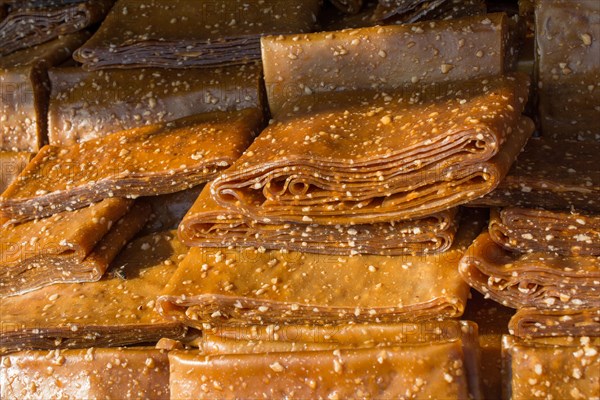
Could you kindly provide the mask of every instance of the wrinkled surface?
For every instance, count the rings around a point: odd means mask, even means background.
[[[228,111],[262,107],[260,96],[260,69],[253,65],[204,70],[192,69],[178,70],[154,68],[114,70],[87,72],[78,67],[50,69],[49,74],[52,85],[48,117],[49,143],[55,145],[67,145],[92,139],[123,130],[151,124],[170,121],[196,114],[217,111]]]
[[[40,6],[36,8],[34,4],[24,5],[11,11],[4,19],[0,20],[0,56],[4,56],[18,50],[34,46],[54,39],[61,35],[65,35],[79,31],[101,20],[111,7],[114,0],[90,0],[72,4]]]
[[[588,142],[584,143],[564,140],[554,140],[546,138],[532,138],[525,147],[524,151],[518,156],[517,160],[506,177],[495,190],[488,195],[471,203],[475,205],[514,207],[514,206],[563,210],[571,210],[600,212],[600,164],[597,159],[600,152],[600,143]]]
[[[232,353],[223,347],[224,352],[207,356],[183,351],[174,351],[169,354],[171,369],[171,393],[174,398],[184,398],[186,393],[196,393],[202,398],[280,398],[294,395],[300,398],[359,397],[398,398],[402,396],[416,396],[420,398],[446,398],[453,399],[480,398],[477,377],[476,351],[474,347],[477,335],[475,326],[454,321],[426,324],[366,325],[337,327],[322,331],[311,327],[287,327],[309,338],[304,348],[282,350],[278,345],[302,344],[297,341],[291,342],[275,337],[277,330],[272,334],[260,328],[259,336],[269,335],[269,339],[258,343],[241,339],[236,351]],[[322,332],[337,333],[335,341],[319,337]],[[416,329],[414,337],[408,330]],[[429,329],[434,329],[429,335],[424,332]]]
[[[0,193],[2,193],[16,178],[26,166],[32,157],[32,154],[27,152],[20,152],[0,151]]]
[[[83,399],[124,399],[122,398],[169,400],[169,366],[167,353],[150,348],[90,348],[85,349],[38,351],[26,351],[4,356],[0,368],[1,395],[3,399],[27,399],[32,398],[47,399],[54,398],[78,400]]]
[[[288,103],[294,103],[298,97],[322,92],[375,89],[386,91],[403,88],[407,85],[436,83],[467,80],[502,74],[504,70],[506,42],[508,38],[506,17],[501,14],[490,15],[447,21],[425,22],[412,25],[373,27],[333,32],[325,32],[303,35],[274,36],[262,38],[262,58],[269,105],[273,115],[278,116]]]
[[[107,197],[130,197],[166,194],[187,189],[209,180],[235,160],[249,144],[261,121],[260,111],[254,109],[246,109],[241,111],[224,113],[220,112],[201,114],[172,121],[128,130],[85,142],[63,147],[47,145],[41,150],[17,179],[0,197],[0,217],[23,220],[50,215],[68,208],[77,209]]]
[[[331,224],[372,223],[417,218],[454,207],[488,193],[497,186],[533,131],[532,121],[521,115],[527,96],[527,79],[523,74],[458,84],[424,86],[418,89],[383,94],[378,92],[330,93],[302,97],[264,130],[243,155],[211,184],[212,196],[222,206],[261,222],[289,222]]]
[[[508,250],[523,252],[547,252],[565,255],[600,255],[600,216],[595,215],[537,209],[510,207],[492,211],[489,228],[490,238]]]
[[[0,299],[0,306],[2,310],[2,330],[0,336],[0,351],[4,353],[22,349],[51,349],[60,347],[115,346],[156,341],[162,337],[179,338],[185,334],[185,328],[178,323],[164,319],[154,309],[155,298],[168,281],[188,249],[175,238],[175,232],[163,232],[139,238],[128,245],[112,263],[108,273],[98,282],[87,283],[55,284],[27,294]]]
[[[292,223],[270,224],[254,221],[220,206],[210,197],[210,188],[206,186],[179,226],[179,237],[186,245],[204,247],[251,246],[277,250],[282,249],[313,253],[348,255],[364,254],[397,255],[407,254],[418,255],[442,252],[448,250],[452,244],[458,225],[456,208],[440,212],[420,219],[387,223],[348,225],[325,225]]]
[[[537,55],[536,62],[538,81],[539,109],[542,132],[544,136],[563,140],[567,139],[572,140],[600,141],[600,125],[597,120],[600,109],[600,45],[600,2],[593,0],[537,0],[535,12]]]
[[[517,400],[528,400],[533,398],[574,399],[592,399],[597,397],[600,392],[600,338],[578,337],[573,338],[521,339],[508,335],[503,337],[503,345],[505,376],[505,389],[503,398]]]
[[[80,49],[75,53],[75,58],[89,69],[125,66],[129,67],[148,66],[179,68],[198,66],[218,66],[244,63],[260,59],[260,36],[266,34],[280,34],[312,31],[320,6],[320,0],[297,1],[283,0],[269,0],[257,2],[246,2],[242,0],[230,0],[200,3],[194,0],[119,0],[115,5],[95,35]]]
[[[598,284],[600,277],[600,258],[596,256],[562,256],[547,252],[516,253],[508,251],[493,241],[488,232],[483,232],[473,243],[460,261],[459,272],[469,285],[497,302],[513,308],[530,307],[551,310],[569,310],[589,308],[600,308],[600,288]]]
[[[37,152],[46,141],[46,116],[48,105],[48,98],[50,88],[47,75],[47,68],[60,63],[70,57],[71,53],[83,43],[90,35],[86,32],[79,32],[74,34],[63,36],[55,40],[24,50],[13,53],[5,57],[0,57],[0,84],[2,88],[2,100],[0,104],[0,150]]]
[[[445,253],[426,256],[340,256],[246,248],[192,248],[158,299],[158,308],[163,315],[181,321],[190,326],[202,328],[203,324],[240,326],[249,323],[275,323],[279,324],[306,323],[324,324],[338,322],[409,321],[461,316],[464,309],[468,288],[458,275],[457,264],[466,247],[481,228],[481,221],[465,220],[453,247]]]
[[[145,224],[150,212],[148,205],[139,204],[130,209],[132,201],[118,198],[112,198],[75,211],[66,211],[43,219],[30,221],[15,225],[8,223],[1,229],[0,250],[0,296],[17,295],[59,282],[88,282],[100,280],[109,264],[122,248]]]
[[[564,310],[553,311],[551,310],[539,310],[535,308],[520,308],[512,318],[509,325],[510,333],[516,336],[523,337],[575,336],[600,336],[600,309]]]
[[[390,20],[395,23],[408,23],[426,19],[447,19],[458,16],[465,15],[475,15],[485,13],[486,7],[484,1],[454,0],[380,0],[374,14],[374,19],[379,20]]]

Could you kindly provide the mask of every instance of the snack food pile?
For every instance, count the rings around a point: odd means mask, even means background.
[[[526,0],[499,2],[443,0],[218,1],[176,0],[6,0],[0,6],[0,396],[4,399],[191,399],[326,398],[427,399],[600,399],[600,33],[600,3],[593,0]]]

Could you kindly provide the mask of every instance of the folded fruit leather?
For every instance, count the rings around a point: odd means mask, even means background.
[[[533,131],[533,122],[521,114],[527,94],[527,79],[523,74],[512,77],[501,77],[441,89],[443,94],[432,99],[415,100],[425,89],[384,94],[333,93],[302,97],[295,103],[288,116],[278,118],[264,130],[248,149],[234,164],[214,181],[211,187],[212,195],[219,205],[258,221],[270,223],[290,222],[328,224],[376,223],[418,218],[457,206],[484,195],[494,189],[506,174],[518,154]]]
[[[577,336],[600,336],[600,309],[562,310],[539,310],[532,307],[520,308],[510,321],[509,328],[512,335],[523,337]]]
[[[480,357],[480,364],[481,388],[484,399],[497,399],[502,390],[502,367],[501,363],[502,345],[502,336],[509,333],[508,324],[511,317],[515,314],[515,310],[501,305],[494,301],[487,299],[477,291],[472,290],[462,319],[470,321],[478,325],[478,337]]]
[[[480,398],[477,358],[477,328],[475,324],[458,321],[442,321],[426,326],[419,324],[365,325],[337,326],[326,329],[311,327],[288,327],[308,338],[304,343],[295,339],[288,341],[269,335],[269,328],[258,328],[260,337],[267,333],[270,338],[258,342],[251,338],[240,338],[237,345],[221,347],[215,352],[200,354],[189,351],[174,351],[169,354],[171,369],[171,395],[178,399],[186,393],[200,393],[202,398],[281,398],[292,395],[302,398],[352,398],[357,397],[398,398],[403,396],[425,398]],[[423,337],[420,333],[425,329],[439,332]],[[321,338],[323,334],[334,334],[335,340]],[[416,336],[407,331],[415,328],[420,332]]]
[[[6,18],[0,21],[0,56],[4,56],[15,51],[41,44],[61,36],[79,31],[102,20],[114,2],[114,0],[92,0],[62,5],[57,4],[37,5],[27,3],[11,9]]]
[[[493,241],[489,233],[484,231],[473,243],[460,262],[460,273],[469,285],[497,302],[513,308],[532,307],[548,310],[573,310],[591,308],[595,309],[600,308],[600,289],[597,284],[600,277],[600,259],[595,256],[562,256],[546,252],[517,253],[508,251]]]
[[[474,200],[470,204],[475,205],[513,207],[525,207],[564,210],[585,210],[600,213],[600,163],[598,163],[598,154],[600,154],[600,143],[559,140],[543,138],[532,138],[527,144],[508,174],[495,190],[482,198]]]
[[[577,338],[568,337],[552,338],[522,339],[507,335],[503,337],[503,361],[505,372],[505,389],[503,393],[503,399],[522,400],[535,398],[556,399],[597,399],[600,392],[600,338],[581,337]]]
[[[353,256],[349,257],[247,248],[224,248],[220,249],[192,248],[159,298],[157,306],[163,315],[197,328],[209,325],[223,325],[238,326],[250,323],[270,323],[283,324],[304,323],[325,324],[349,322],[367,322],[412,321],[461,316],[469,290],[458,274],[457,267],[459,259],[482,225],[481,220],[464,220],[452,248],[446,252],[427,256]]]
[[[375,10],[373,18],[376,20],[397,23],[412,23],[420,20],[441,19],[447,19],[452,17],[485,14],[486,10],[486,6],[485,1],[471,0],[380,0]]]
[[[22,294],[55,283],[78,282],[92,282],[100,279],[113,259],[125,245],[145,224],[150,213],[149,205],[139,204],[131,207],[132,201],[119,198],[112,198],[75,211],[65,211],[46,218],[15,225],[8,223],[1,229],[0,250],[0,296],[8,296]]]
[[[506,69],[509,34],[507,19],[504,14],[491,14],[448,21],[423,22],[411,25],[383,26],[299,35],[275,36],[264,37],[261,41],[264,76],[269,104],[272,114],[277,117],[285,107],[286,103],[294,103],[298,97],[322,92],[378,89],[382,91],[397,89],[403,90],[409,85],[415,85],[470,80],[503,74]],[[437,88],[437,95],[443,94],[442,88]]]
[[[37,152],[45,142],[47,133],[46,118],[50,85],[47,74],[47,68],[59,64],[70,57],[71,53],[83,43],[90,35],[83,31],[74,34],[62,36],[55,40],[24,50],[13,53],[5,57],[0,57],[0,84],[3,88],[2,99],[0,103],[0,150],[16,151]]]
[[[246,109],[239,111],[206,113],[120,132],[89,141],[68,146],[44,146],[18,178],[0,197],[0,216],[20,221],[52,215],[66,209],[78,209],[107,197],[126,197],[149,196],[171,193],[187,189],[212,179],[217,173],[233,163],[250,143],[262,120],[262,112],[256,109]]]
[[[27,152],[20,152],[0,151],[0,193],[2,193],[16,178],[29,162],[33,155]]]
[[[209,186],[207,184],[179,226],[179,236],[184,243],[192,247],[224,247],[233,246],[240,247],[251,246],[277,250],[282,249],[315,253],[347,255],[366,254],[393,255],[421,255],[442,252],[448,250],[452,244],[458,226],[457,207],[414,220],[385,223],[349,225],[326,225],[289,223],[271,224],[254,221],[220,206],[211,198]]]
[[[180,70],[152,68],[121,70],[107,70],[88,72],[78,67],[50,69],[49,74],[52,85],[48,118],[49,143],[55,145],[67,145],[96,138],[119,131],[156,123],[165,122],[188,116],[207,112],[241,110],[245,108],[262,108],[261,69],[254,65],[247,65],[215,69],[192,69]]]
[[[75,399],[106,399],[119,397],[128,398],[169,400],[169,365],[167,353],[153,348],[134,347],[132,348],[98,348],[40,351],[26,351],[4,356],[0,368],[0,379],[3,383],[0,393],[3,399],[32,398],[48,399],[52,398]]]
[[[0,353],[12,352],[22,349],[42,349],[115,346],[130,344],[155,342],[163,337],[178,339],[184,336],[186,329],[182,324],[164,319],[154,309],[154,303],[157,295],[165,286],[187,249],[175,238],[176,232],[162,232],[136,239],[125,248],[113,262],[108,273],[98,282],[62,284],[52,285],[23,295],[1,298],[2,324],[0,335]]]
[[[535,12],[536,32],[536,70],[538,82],[539,110],[542,133],[545,136],[558,139],[586,140],[598,142],[600,138],[600,126],[597,119],[600,108],[600,91],[598,87],[600,76],[600,3],[593,0],[537,0]]]
[[[112,67],[156,67],[179,68],[218,66],[247,63],[260,59],[260,36],[266,34],[281,34],[312,31],[321,5],[321,0],[296,1],[284,0],[269,0],[257,2],[248,2],[241,0],[228,0],[217,2],[199,2],[195,0],[119,0],[108,15],[97,32],[73,57],[88,69],[96,69]]]
[[[510,251],[529,252],[549,252],[567,256],[574,255],[600,255],[600,215],[587,214],[514,207],[499,209],[492,209],[489,227],[489,234],[495,242]]]

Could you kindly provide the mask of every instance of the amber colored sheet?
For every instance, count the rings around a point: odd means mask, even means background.
[[[509,333],[508,324],[511,317],[515,314],[515,310],[510,308],[505,307],[492,300],[487,299],[475,290],[471,290],[471,296],[468,301],[466,309],[462,318],[477,323],[479,335],[478,335],[480,358],[480,368],[479,372],[481,383],[481,388],[484,399],[498,399],[502,390],[502,362],[501,352],[502,335]]]
[[[269,106],[273,115],[279,116],[288,103],[294,103],[298,97],[322,92],[376,89],[385,92],[417,83],[426,84],[467,80],[502,74],[505,70],[505,53],[508,37],[506,16],[501,13],[447,21],[423,22],[412,25],[382,26],[332,32],[323,32],[303,35],[269,36],[262,39],[262,59]]]
[[[332,327],[340,341],[335,343],[311,338],[307,343],[309,349],[281,350],[277,344],[292,344],[278,339],[259,342],[246,342],[245,352],[238,353],[227,352],[205,356],[183,351],[172,351],[169,356],[171,368],[171,393],[174,398],[183,397],[185,393],[202,393],[201,398],[238,398],[280,398],[293,395],[302,398],[326,398],[333,393],[341,398],[365,397],[396,398],[407,395],[428,398],[481,398],[477,381],[476,326],[457,321],[435,322],[431,326],[411,325],[409,329],[416,327],[422,335],[423,330],[434,328],[427,340],[419,334],[417,338],[407,336],[407,326],[401,324],[387,325],[344,326],[341,332]],[[314,327],[296,327],[303,335],[312,336]],[[414,359],[421,359],[422,363],[415,363]],[[439,329],[436,336],[435,323]]]
[[[2,100],[0,104],[0,149],[4,151],[14,151],[37,152],[46,141],[46,117],[50,87],[47,75],[47,69],[53,65],[57,65],[69,58],[72,52],[82,44],[89,37],[89,33],[83,31],[73,34],[63,36],[57,39],[28,49],[15,52],[5,57],[0,57],[0,84],[2,88]]]
[[[45,146],[36,156],[13,184],[0,197],[0,217],[22,220],[51,215],[68,208],[77,209],[107,197],[126,197],[149,196],[171,193],[187,189],[212,179],[217,173],[233,163],[250,143],[262,120],[261,112],[256,109],[247,109],[240,111],[207,113],[121,132],[70,146]]]
[[[178,227],[180,239],[189,246],[209,247],[246,246],[262,247],[276,250],[283,249],[313,253],[348,255],[365,254],[394,255],[421,255],[442,252],[448,250],[452,244],[458,226],[457,207],[415,220],[386,223],[350,225],[325,225],[292,223],[270,224],[254,221],[220,206],[210,197],[210,186],[206,186]]]
[[[600,141],[600,125],[598,121],[600,98],[600,89],[598,85],[600,76],[600,3],[594,0],[537,0],[535,9],[536,39],[536,69],[539,91],[539,110],[542,132],[544,136],[561,140],[585,140],[595,142]]]
[[[4,356],[0,368],[0,379],[3,383],[0,394],[5,399],[18,399],[33,398],[48,399],[52,398],[71,399],[110,399],[125,398],[169,400],[169,365],[167,353],[150,348],[133,348],[98,348],[42,351],[26,351]]]
[[[600,391],[600,338],[577,337],[538,339],[521,339],[508,335],[503,337],[503,361],[505,369],[505,389],[503,393],[503,399],[521,400],[530,399],[534,396],[538,398],[569,399],[590,399],[597,398]]]
[[[494,209],[491,214],[489,229],[490,237],[497,243],[508,250],[524,252],[550,252],[568,256],[573,255],[600,255],[600,216],[562,211],[551,211],[540,209],[533,209],[513,207],[499,209]]]
[[[2,193],[16,178],[29,162],[33,155],[27,152],[10,152],[0,151],[0,193]]]
[[[266,34],[281,34],[312,31],[322,2],[318,0],[310,0],[301,2],[286,0],[269,0],[257,2],[249,2],[241,0],[228,0],[216,2],[200,2],[193,0],[119,0],[115,5],[97,32],[75,55],[76,60],[81,62],[89,69],[116,67],[160,67],[181,68],[230,65],[244,63],[260,59],[260,36]]]
[[[220,205],[258,221],[271,223],[290,222],[328,224],[374,223],[418,218],[450,208],[487,194],[498,185],[533,131],[532,121],[521,115],[527,96],[527,78],[523,75],[445,86],[435,85],[409,91],[382,93],[332,93],[301,97],[286,116],[278,118],[266,128],[239,159],[213,182],[211,188],[213,197]]]
[[[509,326],[511,334],[520,337],[539,337],[562,336],[600,336],[600,309],[564,310],[553,311],[551,310],[539,310],[535,308],[520,308],[511,320]]]
[[[112,70],[88,72],[78,67],[50,69],[49,75],[52,86],[48,119],[49,143],[55,145],[67,145],[96,138],[119,131],[156,123],[165,122],[188,116],[207,112],[240,110],[246,108],[262,108],[261,77],[260,67],[252,65],[213,69],[167,69],[155,68]]]
[[[462,315],[469,287],[461,280],[457,270],[458,260],[481,227],[481,221],[465,220],[452,249],[444,253],[425,256],[353,256],[349,257],[247,248],[210,249],[206,248],[192,248],[158,299],[158,308],[163,315],[201,329],[205,324],[238,326],[250,323],[271,323],[278,324],[311,323],[321,324],[351,322],[417,321]]]
[[[598,163],[598,154],[600,154],[600,143],[559,140],[554,140],[546,138],[532,138],[525,147],[505,179],[501,182],[498,188],[483,198],[475,200],[470,204],[490,206],[543,208],[550,209],[600,212],[600,163]]]
[[[23,349],[42,349],[115,346],[156,341],[163,337],[182,338],[186,329],[178,323],[164,319],[154,309],[155,299],[170,278],[187,249],[175,238],[175,232],[163,232],[139,238],[127,246],[113,262],[107,274],[99,282],[52,285],[27,294],[0,299],[0,306],[2,310],[2,329],[0,333],[0,350],[5,353]]]
[[[130,209],[131,200],[112,198],[76,211],[66,211],[47,218],[30,221],[16,225],[7,224],[2,228],[0,273],[0,296],[19,295],[54,283],[73,282],[92,282],[100,279],[114,258],[128,241],[135,236],[145,224],[150,213],[149,207],[144,204],[137,204]]]
[[[469,285],[497,302],[513,308],[532,307],[548,310],[574,310],[588,308],[600,308],[600,289],[597,284],[600,277],[600,260],[595,256],[562,256],[546,252],[517,253],[507,251],[492,240],[488,232],[480,235],[466,252],[460,263],[459,269],[462,276]]]
[[[37,7],[33,4],[25,4],[9,12],[5,19],[0,20],[0,56],[4,56],[19,50],[37,45],[54,39],[62,35],[74,33],[100,21],[110,9],[115,0],[90,0],[72,4],[56,5],[49,4],[45,6],[41,5]]]

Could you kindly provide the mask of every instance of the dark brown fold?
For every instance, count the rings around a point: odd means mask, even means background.
[[[517,253],[509,252],[493,241],[486,231],[475,240],[460,262],[459,269],[462,276],[469,285],[497,302],[513,308],[530,307],[546,310],[562,310],[595,309],[600,308],[600,289],[597,283],[600,278],[600,259],[595,256],[562,256],[546,252]]]
[[[125,245],[145,224],[150,213],[149,205],[138,204],[130,208],[132,201],[118,198],[113,198],[73,211],[66,211],[44,219],[31,221],[15,225],[8,223],[1,229],[0,250],[0,296],[18,295],[56,283],[79,282],[92,282],[100,279],[113,259]]]
[[[151,124],[166,122],[196,114],[218,111],[233,111],[248,108],[262,108],[261,69],[254,65],[247,66],[200,70],[196,69],[179,70],[152,68],[87,72],[77,67],[50,69],[49,74],[52,85],[48,118],[49,144],[62,146],[93,139],[115,132]]]
[[[351,14],[355,14],[359,12],[363,5],[363,0],[330,0],[333,5],[345,13]]]
[[[192,188],[178,192],[164,195],[147,197],[142,198],[142,201],[151,207],[151,214],[147,223],[140,233],[145,234],[167,230],[172,230],[177,229],[182,220],[186,214],[192,207],[204,187],[203,185],[199,185]]]
[[[327,224],[376,223],[418,218],[451,208],[487,194],[498,185],[534,130],[532,122],[521,114],[527,97],[527,77],[520,75],[458,84],[425,86],[419,89],[383,93],[377,92],[330,93],[302,97],[285,113],[268,126],[241,157],[211,184],[212,195],[219,205],[258,221],[271,223],[290,222]]]
[[[490,237],[497,243],[509,251],[529,252],[550,252],[567,256],[574,255],[600,255],[600,216],[589,214],[512,207],[499,209],[494,209],[491,214],[489,229]]]
[[[25,2],[17,8],[12,8],[4,20],[0,20],[0,56],[4,56],[15,51],[41,44],[54,39],[61,35],[65,35],[79,31],[102,20],[114,2],[114,0],[91,0],[62,5],[58,4],[37,5]]]
[[[490,14],[448,21],[423,22],[412,25],[384,26],[300,35],[274,36],[264,37],[261,42],[264,73],[269,105],[273,115],[279,116],[287,103],[294,103],[298,97],[322,92],[376,89],[385,92],[396,89],[405,90],[407,85],[460,81],[504,74],[509,33],[505,14]],[[443,94],[439,88],[438,95]]]
[[[480,14],[485,14],[486,10],[486,6],[485,2],[477,0],[379,0],[373,16],[373,20],[380,21],[384,20],[388,23],[411,23],[422,20],[447,19]]]
[[[10,152],[0,151],[0,193],[2,193],[16,178],[26,166],[32,157],[33,155],[27,152]]]
[[[222,348],[223,352],[199,355],[189,351],[174,351],[169,354],[171,369],[171,395],[176,398],[185,397],[185,393],[198,393],[201,398],[263,398],[280,398],[293,395],[302,398],[325,398],[329,397],[348,398],[360,397],[395,398],[406,396],[455,399],[481,398],[477,378],[476,326],[458,321],[447,321],[425,325],[358,325],[333,328],[328,333],[335,332],[336,341],[314,336],[327,331],[312,327],[296,327],[296,331],[311,337],[304,344],[306,348],[291,349],[291,345],[302,343],[295,340],[291,343],[272,336],[261,342],[241,340],[238,346]],[[432,335],[422,335],[426,329],[433,329]],[[414,338],[407,328],[419,331]],[[289,349],[283,350],[280,345],[287,345]]]
[[[207,113],[121,132],[85,142],[62,147],[48,145],[41,150],[17,179],[0,197],[0,216],[21,221],[51,215],[66,209],[78,209],[107,197],[125,197],[150,196],[171,193],[187,189],[212,179],[219,171],[232,164],[250,143],[262,120],[261,111],[256,109],[247,109],[240,111]]]
[[[505,385],[503,399],[522,400],[531,400],[533,395],[537,398],[570,399],[590,399],[597,398],[600,391],[600,338],[578,337],[565,337],[541,339],[522,339],[508,335],[503,337],[503,357]]]
[[[600,124],[598,124],[598,114],[600,110],[600,89],[598,85],[600,77],[600,3],[593,0],[538,0],[536,4],[535,13],[536,35],[536,70],[538,82],[539,112],[542,132],[544,136],[561,140],[584,140],[597,143],[600,139]]]
[[[5,57],[0,57],[0,84],[2,88],[2,100],[0,104],[0,149],[6,151],[14,151],[37,152],[47,140],[47,115],[50,87],[47,72],[47,68],[59,64],[70,57],[71,53],[77,48],[89,37],[89,33],[83,31],[74,34],[63,36],[57,39],[28,49],[15,52]]]
[[[106,399],[120,397],[165,400],[169,400],[169,370],[168,353],[158,350],[140,347],[141,348],[99,348],[40,351],[26,351],[4,356],[0,368],[0,379],[3,383],[0,393],[4,399],[29,398],[33,397],[38,398]]]
[[[510,334],[521,337],[582,336],[600,336],[600,309],[564,310],[553,311],[551,310],[539,310],[535,308],[520,308],[510,321],[509,326]]]
[[[392,255],[423,255],[443,252],[451,247],[458,225],[457,208],[450,209],[418,219],[388,223],[348,225],[326,225],[289,223],[271,224],[254,221],[220,206],[210,197],[210,186],[206,186],[178,227],[180,239],[189,246],[210,247],[225,247],[229,246],[246,247],[260,247],[277,250],[283,249],[313,253],[346,255],[367,254]]]
[[[246,248],[192,248],[159,298],[158,307],[163,315],[194,327],[229,325],[238,326],[250,323],[263,324],[267,323],[280,324],[306,323],[323,324],[351,322],[364,322],[417,321],[461,316],[464,309],[468,288],[458,274],[457,264],[466,247],[481,228],[480,222],[466,220],[463,225],[453,246],[448,252],[426,256],[340,256]]]
[[[116,67],[158,67],[181,68],[232,65],[260,60],[260,36],[266,34],[280,34],[312,31],[322,2],[311,0],[301,2],[286,0],[269,0],[257,2],[249,2],[241,0],[228,0],[216,2],[198,2],[194,0],[119,0],[96,33],[74,56],[89,69]]]
[[[5,353],[23,349],[43,349],[116,346],[129,344],[154,342],[163,337],[181,339],[187,330],[181,324],[164,319],[154,309],[154,303],[157,295],[164,287],[187,250],[175,237],[175,232],[163,232],[139,238],[127,246],[113,262],[110,271],[98,282],[51,285],[27,294],[0,299],[0,306],[2,310],[2,329],[0,333],[0,352]]]
[[[598,154],[600,154],[600,143],[588,142],[583,143],[574,141],[556,140],[545,138],[534,138],[529,141],[506,177],[499,185],[497,189],[481,199],[474,200],[471,204],[476,205],[512,207],[525,207],[564,210],[571,210],[600,212],[600,163],[598,163]]]

